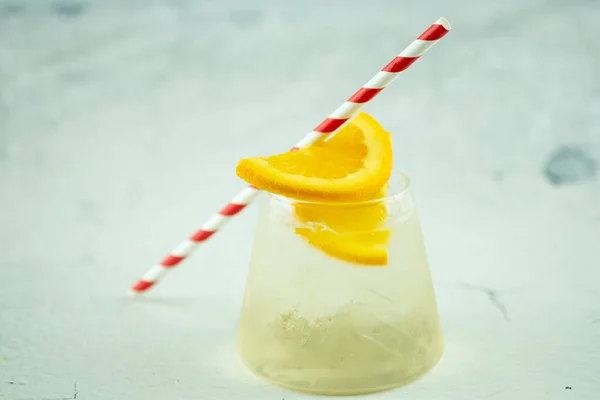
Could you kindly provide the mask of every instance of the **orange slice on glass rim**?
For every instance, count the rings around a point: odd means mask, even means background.
[[[344,127],[330,140],[322,141],[300,150],[266,157],[245,158],[239,161],[236,171],[238,176],[259,189],[294,199],[316,201],[335,201],[348,202],[372,199],[388,181],[391,173],[393,157],[390,136],[376,120],[365,113],[360,113]]]

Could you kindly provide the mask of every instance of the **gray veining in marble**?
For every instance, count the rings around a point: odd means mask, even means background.
[[[600,162],[600,1],[594,0],[299,1],[88,0],[36,1],[0,0],[0,399],[294,399],[312,398],[261,383],[242,370],[235,357],[233,343],[256,215],[252,206],[146,297],[134,303],[123,296],[124,289],[244,185],[233,174],[239,157],[283,151],[293,144],[440,15],[450,19],[454,30],[367,107],[393,134],[397,166],[411,174],[421,215],[447,343],[444,361],[425,378],[402,389],[370,396],[374,399],[478,399],[511,400],[597,399],[600,392],[600,187],[597,169]]]

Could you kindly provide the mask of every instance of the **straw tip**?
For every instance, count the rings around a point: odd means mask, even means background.
[[[130,298],[137,297],[139,296],[140,292],[130,289],[126,291],[126,296]]]
[[[447,31],[451,30],[451,26],[448,20],[442,17],[440,17],[436,22],[436,24],[438,24],[445,28]]]

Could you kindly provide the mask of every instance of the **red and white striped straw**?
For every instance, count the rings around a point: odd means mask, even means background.
[[[344,103],[331,114],[312,131],[296,144],[291,150],[296,150],[307,146],[336,132],[366,104],[393,81],[400,74],[404,71],[432,47],[450,31],[450,24],[446,19],[440,18],[390,62]],[[142,278],[131,287],[131,293],[138,294],[147,291],[152,287],[171,270],[197,249],[199,245],[207,240],[229,221],[232,217],[239,213],[256,198],[260,191],[256,188],[249,186],[236,195],[228,204],[204,223],[198,231],[181,243],[164,259],[145,273]]]

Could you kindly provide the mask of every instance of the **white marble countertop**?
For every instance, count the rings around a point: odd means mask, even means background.
[[[310,129],[440,15],[449,18],[454,30],[366,109],[393,132],[397,164],[411,175],[422,218],[447,344],[444,360],[425,378],[402,389],[369,396],[373,399],[482,399],[507,400],[600,398],[600,186],[596,171],[600,160],[600,45],[597,39],[600,2],[591,0],[520,0],[350,1],[293,0],[282,2],[163,0],[69,2],[0,0],[0,399],[228,399],[293,400],[312,397],[260,383],[241,368],[232,349],[257,210],[252,206],[143,299],[133,302],[123,297],[124,289],[244,185],[233,174],[239,157],[283,151]]]

